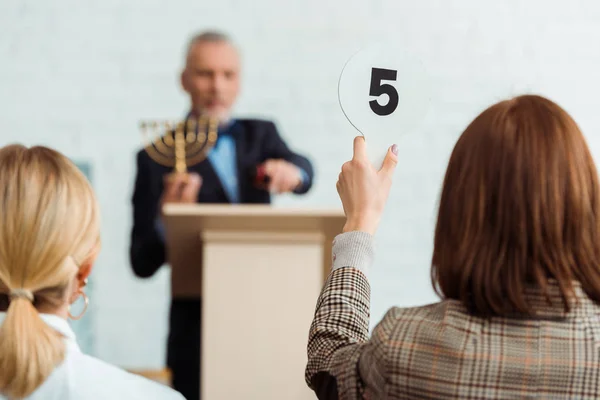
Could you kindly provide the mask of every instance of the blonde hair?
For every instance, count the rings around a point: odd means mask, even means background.
[[[44,147],[27,148],[20,145],[10,145],[0,149],[0,292],[23,289],[33,293],[34,301],[19,297],[13,298],[9,303],[4,323],[0,327],[0,392],[12,398],[23,398],[35,391],[64,359],[65,348],[62,336],[43,322],[37,310],[41,307],[58,307],[66,302],[69,295],[67,291],[78,270],[99,247],[99,211],[95,196],[86,178],[73,163],[57,151]]]

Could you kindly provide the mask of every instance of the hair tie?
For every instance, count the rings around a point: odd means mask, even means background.
[[[10,292],[10,297],[11,299],[24,298],[32,302],[34,301],[34,296],[32,292],[32,291],[25,289],[12,289]]]

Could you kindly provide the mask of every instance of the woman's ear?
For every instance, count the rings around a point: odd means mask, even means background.
[[[78,282],[78,286],[77,290],[82,289],[86,285],[88,277],[91,273],[94,264],[97,258],[100,249],[100,245],[96,245],[90,254],[86,259],[80,266],[77,273],[76,278]]]
[[[79,269],[76,276],[79,284],[79,287],[82,288],[84,287],[86,282],[88,278],[91,273],[93,265],[92,263],[87,263],[83,265],[82,265]]]
[[[75,277],[74,281],[72,281],[69,298],[69,304],[73,304],[80,296],[82,292],[87,284],[87,280],[92,271],[93,263],[91,262],[86,262],[80,266]]]

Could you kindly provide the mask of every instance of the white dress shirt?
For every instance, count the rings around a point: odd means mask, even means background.
[[[60,364],[40,387],[26,399],[31,400],[142,400],[148,399],[167,400],[184,400],[183,396],[177,392],[165,386],[136,375],[130,373],[82,353],[76,342],[75,334],[66,320],[54,315],[40,314],[41,318],[50,326],[64,336],[66,345],[65,361]],[[6,313],[0,313],[0,326],[6,317]],[[0,394],[0,400],[8,400],[8,398]]]

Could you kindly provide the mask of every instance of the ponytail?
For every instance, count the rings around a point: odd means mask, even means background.
[[[62,336],[45,323],[41,318],[33,303],[29,299],[22,297],[16,297],[10,301],[5,320],[0,327],[0,392],[12,399],[22,399],[33,393],[48,377],[57,365],[63,361],[65,353],[65,346]]]
[[[38,310],[46,310],[49,314],[58,311],[66,303],[74,286],[78,268],[84,263],[100,236],[99,208],[91,186],[79,169],[67,158],[54,150],[44,147],[27,148],[19,145],[0,147],[0,177],[2,220],[0,224],[0,293],[8,292],[11,298],[4,321],[0,327],[0,393],[12,399],[21,399],[35,392],[64,360],[66,348],[64,338],[42,320]]]

